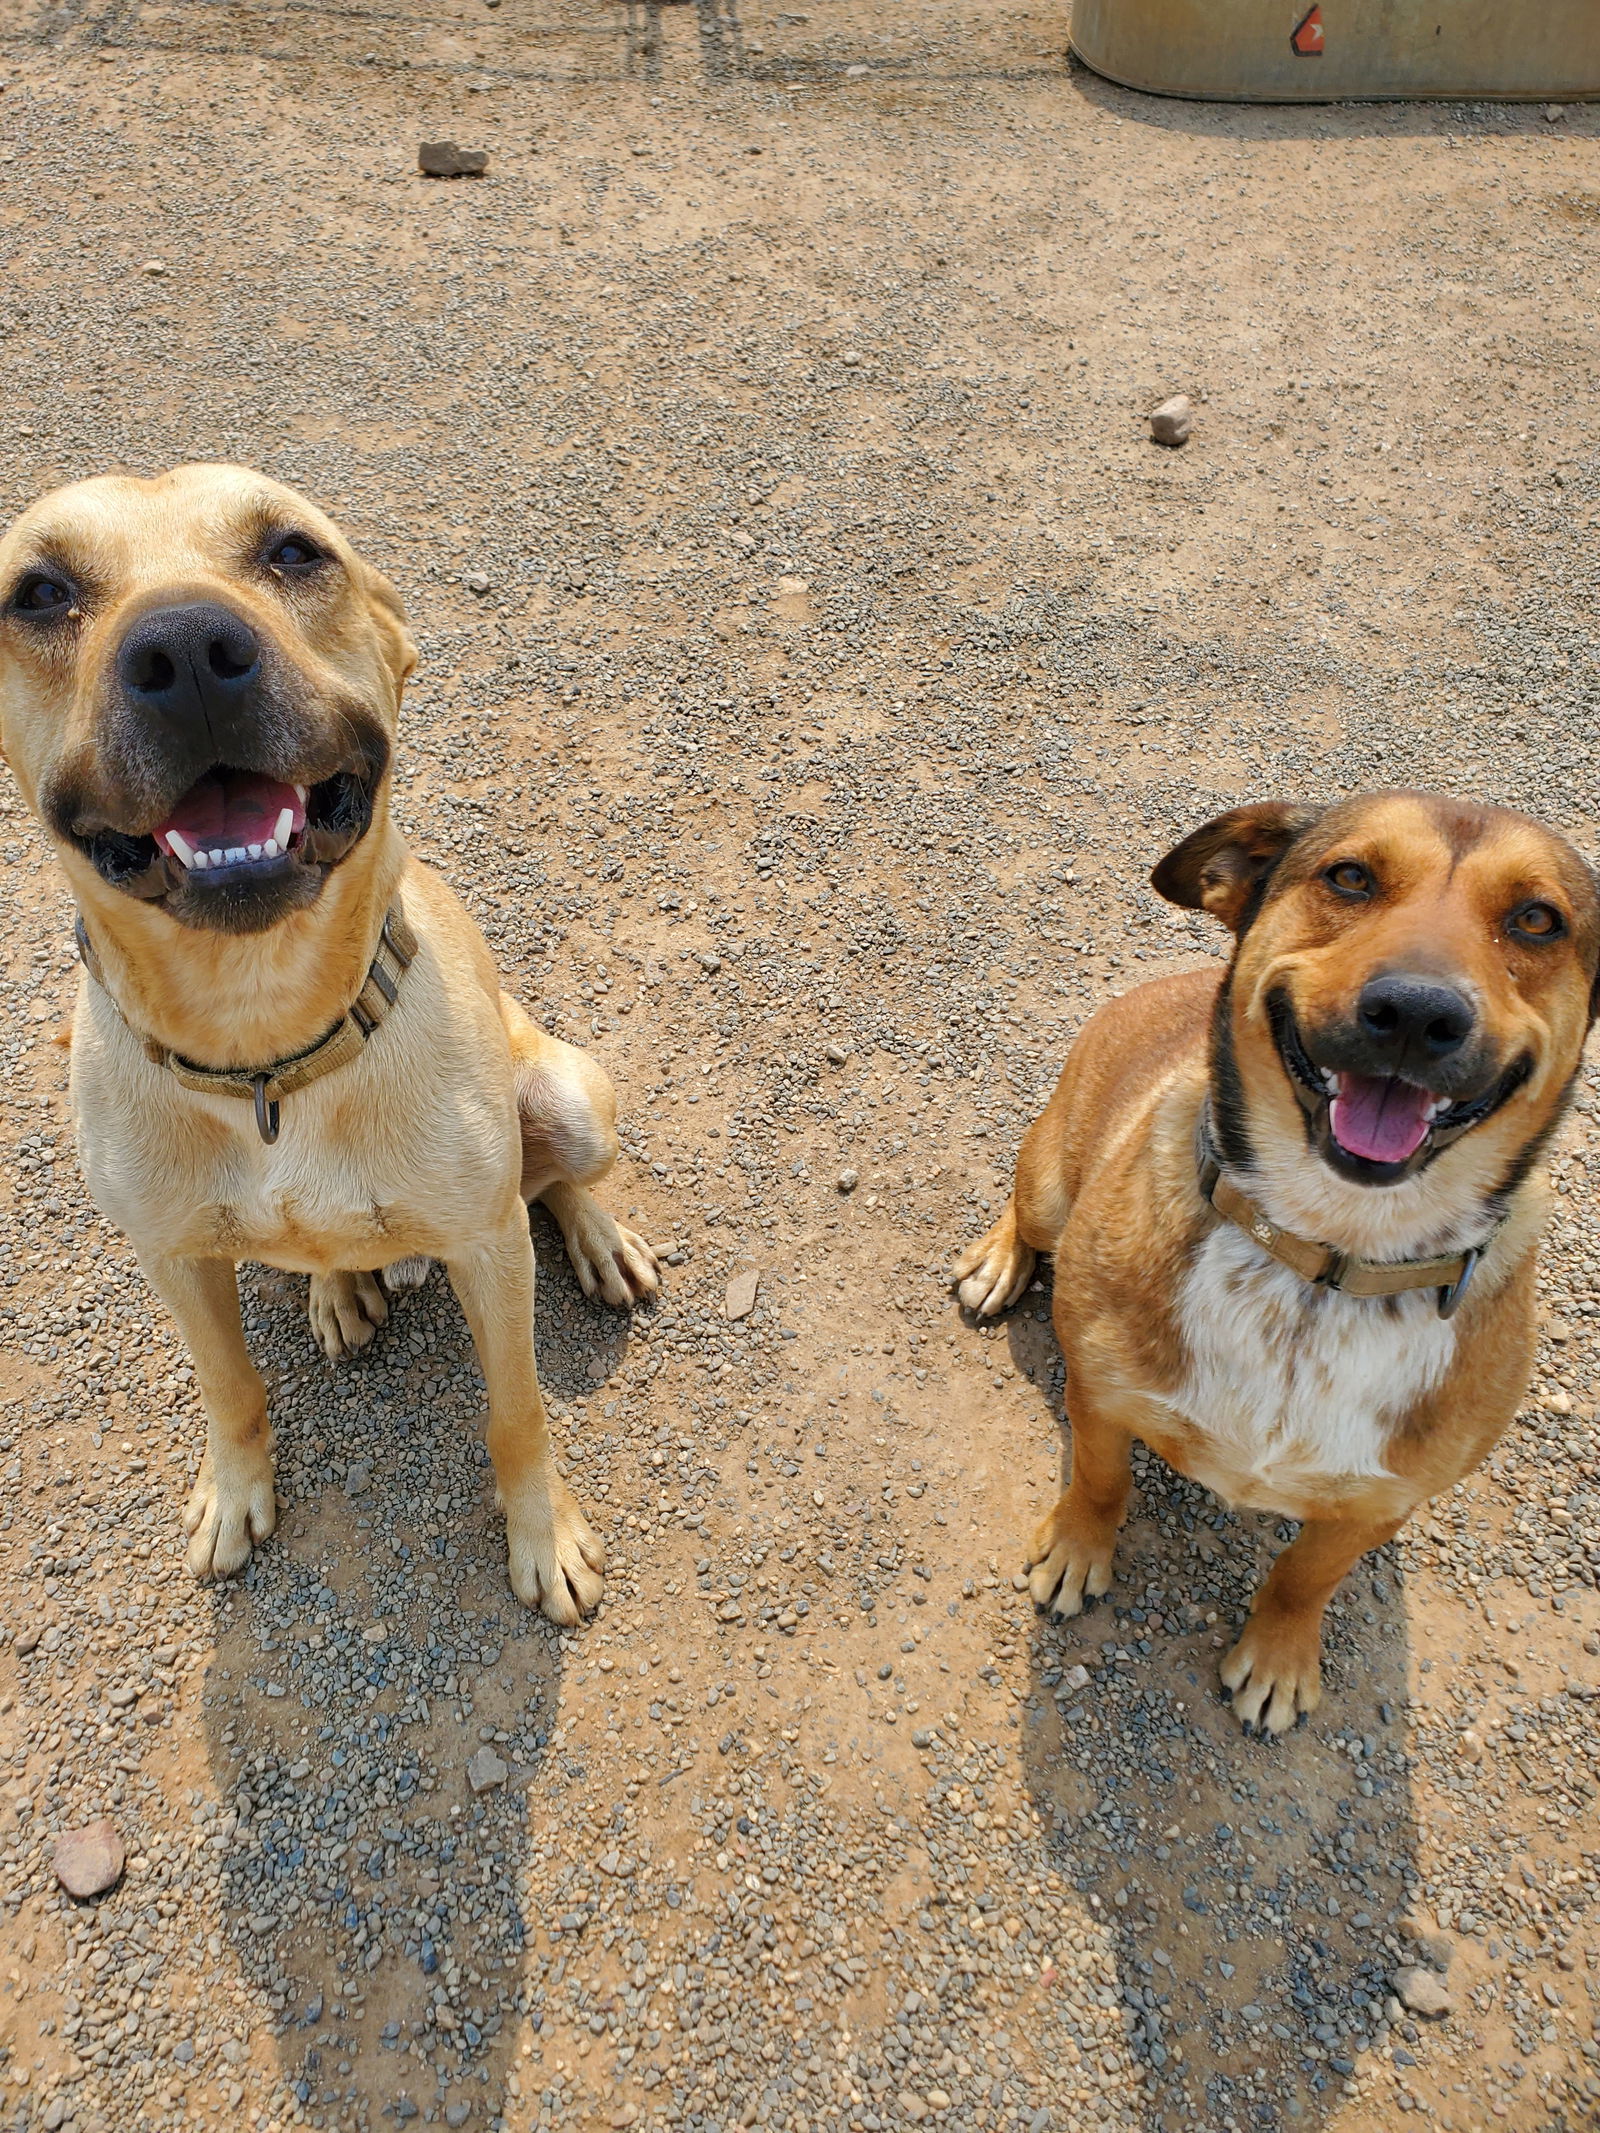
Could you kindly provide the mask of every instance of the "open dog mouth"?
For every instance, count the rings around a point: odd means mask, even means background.
[[[1394,1183],[1416,1174],[1442,1150],[1497,1111],[1531,1073],[1531,1063],[1523,1056],[1485,1090],[1461,1097],[1437,1091],[1404,1078],[1322,1066],[1311,1056],[1288,1002],[1280,994],[1268,1003],[1275,1044],[1320,1152],[1335,1169],[1364,1183]]]
[[[288,784],[258,773],[230,771],[218,767],[206,773],[181,799],[170,817],[153,831],[154,843],[190,871],[219,873],[236,868],[261,868],[293,853],[304,836],[309,790],[304,784]]]
[[[372,815],[371,784],[358,772],[345,770],[310,785],[285,781],[264,773],[218,763],[196,780],[149,833],[140,835],[105,827],[79,840],[105,881],[137,897],[157,899],[182,891],[185,903],[193,896],[285,882],[304,869],[327,869],[344,856],[366,831]]]

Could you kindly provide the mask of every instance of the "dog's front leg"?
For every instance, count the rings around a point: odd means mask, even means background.
[[[140,1253],[140,1268],[170,1310],[190,1351],[207,1423],[207,1447],[184,1515],[189,1569],[200,1579],[228,1576],[245,1566],[254,1546],[272,1534],[276,1521],[271,1440],[264,1382],[250,1357],[243,1339],[235,1267],[227,1260],[186,1258]]]
[[[1131,1486],[1131,1434],[1098,1404],[1087,1383],[1069,1367],[1065,1403],[1071,1431],[1071,1467],[1069,1483],[1032,1541],[1029,1587],[1034,1603],[1066,1618],[1080,1613],[1086,1597],[1101,1596],[1109,1589],[1116,1539],[1126,1513]]]
[[[1233,1708],[1241,1723],[1278,1734],[1293,1724],[1299,1715],[1314,1710],[1321,1698],[1321,1638],[1325,1608],[1345,1576],[1363,1555],[1387,1542],[1404,1520],[1308,1519],[1277,1561],[1252,1601],[1251,1616],[1240,1639],[1222,1662],[1221,1680],[1233,1693]]]
[[[604,1549],[552,1463],[548,1426],[535,1366],[534,1327],[535,1264],[531,1237],[520,1201],[514,1218],[472,1252],[447,1260],[448,1272],[471,1329],[486,1382],[489,1401],[488,1447],[507,1524],[510,1582],[518,1597],[563,1625],[571,1625],[597,1605],[603,1586]]]

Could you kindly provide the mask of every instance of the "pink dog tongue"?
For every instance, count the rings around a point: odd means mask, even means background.
[[[1331,1108],[1331,1125],[1336,1140],[1347,1153],[1375,1162],[1396,1163],[1408,1159],[1422,1143],[1428,1131],[1428,1111],[1433,1100],[1427,1091],[1399,1079],[1344,1073]]]
[[[205,775],[181,798],[171,817],[154,832],[159,842],[175,831],[193,847],[208,849],[259,845],[274,837],[285,808],[291,811],[294,830],[304,825],[304,810],[292,786],[260,774],[230,771]]]

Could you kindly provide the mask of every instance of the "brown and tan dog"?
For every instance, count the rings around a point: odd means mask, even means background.
[[[388,1313],[383,1290],[419,1280],[441,1258],[464,1308],[488,1384],[489,1449],[508,1529],[510,1580],[518,1596],[567,1624],[598,1602],[604,1551],[552,1464],[534,1357],[534,1261],[525,1201],[549,1205],[586,1291],[621,1307],[658,1286],[655,1256],[589,1196],[616,1156],[613,1090],[595,1062],[541,1032],[501,989],[485,942],[448,886],[409,856],[389,813],[390,765],[402,689],[416,659],[396,595],[320,511],[260,474],[217,465],[184,467],[152,480],[102,477],[52,493],[26,511],[0,542],[0,733],[10,768],[53,841],[77,902],[85,964],[72,1037],[72,1092],[83,1162],[97,1204],[124,1229],[189,1345],[208,1425],[208,1445],[185,1516],[190,1567],[201,1577],[236,1572],[276,1523],[265,1387],[243,1341],[234,1266],[242,1258],[309,1273],[311,1324],[331,1357],[362,1347]]]
[[[992,1314],[1017,1300],[1043,1252],[1054,1255],[1054,1320],[1065,1358],[1071,1481],[1033,1541],[1032,1596],[1066,1616],[1107,1587],[1129,1492],[1133,1437],[1229,1501],[1304,1521],[1255,1598],[1250,1621],[1221,1669],[1241,1720],[1279,1732],[1319,1701],[1321,1621],[1331,1595],[1357,1559],[1392,1536],[1412,1510],[1481,1462],[1517,1410],[1534,1353],[1534,1269],[1547,1192],[1537,1161],[1566,1101],[1594,1012],[1600,905],[1592,873],[1566,841],[1518,813],[1394,792],[1317,809],[1274,803],[1239,808],[1199,829],[1160,861],[1153,884],[1170,902],[1211,912],[1237,936],[1227,974],[1185,973],[1145,984],[1097,1012],[1076,1043],[1050,1103],[1023,1143],[1011,1203],[955,1270],[963,1303]]]

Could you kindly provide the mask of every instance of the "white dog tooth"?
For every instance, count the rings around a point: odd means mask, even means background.
[[[243,862],[247,856],[244,846],[227,848],[226,856],[227,862],[231,864]]]
[[[166,834],[168,845],[174,855],[187,867],[192,868],[196,860],[196,851],[180,833],[169,830]]]
[[[207,852],[202,849],[196,849],[186,863],[196,870],[204,870],[209,866],[210,862]]]
[[[248,855],[251,860],[257,860],[262,857],[263,847],[261,843],[252,843],[247,846]]]
[[[221,848],[211,848],[209,852],[209,864],[214,867],[219,867],[224,863],[225,855]]]
[[[306,804],[308,797],[308,788],[301,784],[295,784],[293,788],[302,807]]]
[[[280,850],[278,842],[273,838],[268,838],[261,847],[261,855],[266,858],[271,859],[279,856]]]
[[[286,850],[293,832],[294,824],[293,809],[286,807],[281,810],[275,826],[274,838],[279,847]]]

